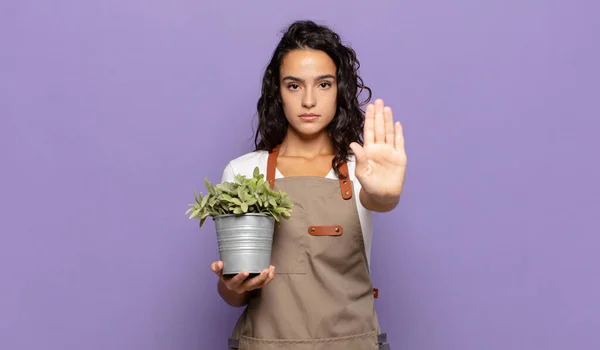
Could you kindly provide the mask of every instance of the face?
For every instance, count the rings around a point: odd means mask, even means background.
[[[327,126],[333,119],[336,113],[337,99],[336,65],[325,52],[307,49],[291,51],[284,56],[280,69],[280,90],[284,112],[289,124],[294,131],[304,136],[313,136],[324,131]]]

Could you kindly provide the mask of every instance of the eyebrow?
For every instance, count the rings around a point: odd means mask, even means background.
[[[317,76],[315,80],[332,79],[336,80],[335,79],[335,76],[331,74],[325,74],[323,75]],[[301,82],[304,82],[304,79],[292,76],[287,76],[282,79],[283,80],[289,80]]]

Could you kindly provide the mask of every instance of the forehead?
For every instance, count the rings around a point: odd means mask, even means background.
[[[306,49],[295,50],[288,53],[284,56],[280,68],[281,76],[291,75],[303,78],[304,77],[313,77],[328,74],[335,75],[336,71],[336,67],[333,61],[325,52],[316,50]]]

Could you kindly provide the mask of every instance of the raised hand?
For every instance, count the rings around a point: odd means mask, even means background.
[[[384,106],[383,100],[377,98],[376,103],[367,105],[364,128],[364,145],[353,142],[350,146],[355,155],[356,161],[356,169],[355,173],[362,186],[362,190],[373,200],[383,202],[392,202],[398,199],[402,191],[406,169],[407,159],[404,147],[404,139],[402,127],[399,121],[394,123],[391,106]]]

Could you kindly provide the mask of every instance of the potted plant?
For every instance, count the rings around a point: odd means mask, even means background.
[[[243,271],[249,272],[253,276],[270,266],[272,242],[275,226],[282,219],[289,219],[291,215],[292,204],[285,192],[272,190],[257,166],[251,178],[237,174],[233,182],[226,182],[213,186],[209,180],[205,177],[205,185],[208,192],[205,196],[194,191],[195,201],[186,212],[190,219],[198,219],[200,228],[208,217],[212,217],[215,223],[220,259],[223,263],[223,276],[235,275]]]

